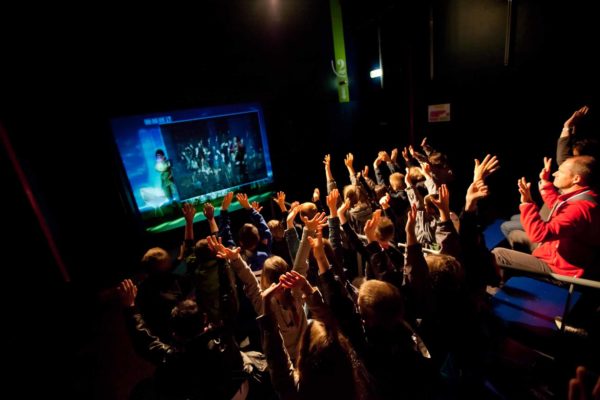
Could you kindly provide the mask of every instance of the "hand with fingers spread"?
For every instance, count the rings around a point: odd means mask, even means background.
[[[409,151],[407,147],[404,147],[402,151],[402,155],[405,161],[405,162],[409,162],[411,158],[409,154]]]
[[[280,276],[279,280],[283,287],[287,289],[297,289],[301,291],[305,296],[310,296],[314,291],[314,289],[304,276],[300,274],[296,271],[290,271]]]
[[[276,197],[273,198],[273,202],[274,200],[278,205],[280,209],[282,212],[286,212],[287,211],[285,203],[286,194],[282,191],[280,191],[276,193]]]
[[[223,211],[227,211],[233,199],[234,193],[232,192],[228,192],[224,197],[222,202],[221,209]]]
[[[480,180],[484,180],[488,176],[500,168],[499,163],[496,156],[490,156],[490,154],[487,154],[481,163],[478,159],[474,159],[475,162],[473,182]]]
[[[334,218],[338,216],[337,204],[339,197],[339,191],[338,189],[334,189],[327,195],[326,199],[327,205],[330,211],[330,218]]]
[[[196,209],[192,203],[186,203],[188,202],[184,203],[183,204],[182,210],[186,223],[193,223],[194,218],[196,213]]]
[[[263,208],[257,201],[253,201],[251,204],[251,207],[256,210],[256,211],[260,213]]]
[[[439,194],[438,198],[432,197],[431,202],[439,209],[440,213],[440,220],[443,222],[448,221],[450,217],[450,209],[449,205],[450,201],[450,195],[446,184],[442,184],[439,189],[438,195]]]
[[[480,199],[488,196],[489,192],[488,187],[483,180],[479,180],[472,182],[467,190],[465,206],[465,211],[475,211],[477,203]]]
[[[235,247],[231,249],[226,247],[222,244],[222,240],[219,236],[218,240],[215,236],[207,236],[208,247],[210,248],[213,253],[215,253],[218,258],[229,260],[231,261],[236,260],[240,257],[240,247]]]
[[[551,173],[551,166],[552,158],[544,157],[544,166],[539,175],[541,185],[542,184],[548,183],[550,181]]]
[[[210,202],[209,204],[208,202],[203,205],[203,213],[208,221],[214,219],[214,207]]]
[[[575,128],[578,121],[587,114],[589,110],[589,106],[584,106],[573,113],[569,119],[564,123],[562,132],[561,133],[561,137],[569,136],[571,134],[575,133]]]
[[[355,172],[353,165],[354,157],[352,153],[348,153],[345,158],[344,160],[344,164],[345,164],[350,174],[350,175],[354,176],[356,175]]]
[[[524,177],[522,177],[522,178],[518,180],[518,189],[521,196],[520,199],[521,204],[529,203],[533,202],[530,190],[531,184],[527,182],[526,181]]]
[[[247,194],[243,193],[240,193],[236,194],[236,197],[241,206],[246,209],[251,209],[251,206],[249,202]]]
[[[301,205],[297,205],[290,209],[290,210],[287,216],[286,221],[287,229],[293,229],[294,227],[294,221],[296,217],[300,211]]]
[[[302,216],[301,217],[301,218],[307,229],[314,231],[316,231],[321,227],[327,226],[327,217],[325,213],[321,212],[322,213],[318,213],[311,219],[306,218],[308,217]]]
[[[137,287],[131,279],[124,279],[119,285],[117,289],[121,302],[124,307],[131,307],[135,306],[135,301],[137,294]]]

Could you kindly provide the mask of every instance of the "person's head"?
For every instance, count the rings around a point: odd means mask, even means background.
[[[240,245],[243,250],[254,251],[258,245],[260,240],[260,236],[257,228],[252,224],[246,223],[240,228],[238,236],[238,240]]]
[[[582,139],[575,142],[573,146],[573,155],[576,156],[584,155],[588,155],[592,156],[596,158],[599,154],[599,142],[594,139],[585,138],[587,139]]]
[[[163,150],[161,149],[157,149],[155,153],[156,160],[157,159],[161,159],[159,160],[165,159],[165,154]]]
[[[402,296],[398,288],[391,284],[383,281],[373,279],[366,281],[360,286],[358,298],[358,306],[361,317],[367,329],[377,329],[390,330],[402,323],[404,314],[404,304]]]
[[[434,152],[429,155],[428,160],[430,165],[434,167],[444,167],[446,166],[447,162],[446,156],[442,153],[438,152]]]
[[[380,218],[377,226],[375,232],[378,242],[383,245],[386,244],[394,238],[394,224],[389,218],[384,216]]]
[[[422,173],[420,168],[419,167],[411,166],[413,167],[409,167],[409,175],[413,184],[420,182],[425,180],[425,176]]]
[[[172,264],[172,260],[170,256],[167,251],[159,247],[155,247],[150,249],[146,252],[142,258],[141,263],[144,270],[150,273],[163,272],[170,271]]]
[[[284,240],[284,231],[285,233],[284,227],[281,222],[281,221],[273,219],[273,220],[268,221],[267,225],[272,234],[273,240],[276,241],[280,241]]]
[[[194,254],[196,258],[199,263],[203,263],[216,259],[212,251],[209,247],[207,239],[201,239],[196,242],[194,249]]]
[[[357,400],[365,390],[360,372],[361,364],[349,342],[338,330],[329,327],[317,320],[310,320],[301,338],[297,365],[298,381],[298,391],[301,399],[322,400],[335,398]]]
[[[171,325],[173,334],[175,338],[181,341],[185,341],[193,338],[199,334],[202,333],[206,325],[206,317],[200,310],[198,304],[193,300],[189,299],[181,302],[171,310]]]
[[[596,162],[594,158],[590,156],[576,156],[567,159],[560,165],[558,170],[553,174],[554,178],[553,185],[564,193],[569,193],[578,190],[595,182],[594,179],[595,166]]]
[[[278,283],[280,277],[289,271],[289,266],[285,260],[279,256],[273,255],[266,259],[264,263],[260,280],[260,284],[262,291],[268,288],[274,283]]]
[[[395,172],[396,173],[392,173],[389,177],[390,187],[395,191],[401,190],[405,188],[405,179],[404,181],[405,176],[401,173]]]
[[[424,207],[426,212],[431,215],[437,215],[438,213],[438,209],[433,202],[433,200],[437,200],[438,199],[438,195],[434,194],[428,194],[428,195],[424,197]]]
[[[318,209],[316,205],[314,203],[310,202],[305,202],[300,205],[300,215],[310,219],[314,218],[314,216],[318,213]]]
[[[464,271],[462,265],[452,256],[441,254],[429,254],[426,258],[429,274],[434,292],[442,296],[450,296],[458,291],[462,285],[464,277]]]
[[[343,190],[343,194],[344,200],[349,199],[350,201],[350,207],[354,207],[357,203],[362,202],[366,202],[367,196],[363,189],[358,186],[354,185],[346,185]]]

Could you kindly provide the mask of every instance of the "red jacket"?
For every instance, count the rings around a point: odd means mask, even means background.
[[[539,208],[533,203],[520,204],[522,223],[526,233],[532,242],[540,242],[540,246],[534,250],[533,255],[546,263],[555,273],[575,277],[581,277],[586,268],[600,268],[600,265],[594,265],[600,242],[600,209],[596,203],[586,199],[579,199],[567,200],[585,192],[597,201],[597,195],[587,187],[575,192],[560,195],[552,183],[548,183],[539,188],[545,203],[552,211],[548,222],[544,222],[539,215]],[[557,202],[557,208],[553,209]]]

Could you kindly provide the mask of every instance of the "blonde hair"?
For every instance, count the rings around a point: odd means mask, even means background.
[[[391,284],[380,280],[368,280],[361,285],[359,291],[358,300],[358,304],[361,316],[367,326],[376,326],[390,328],[398,324],[402,321],[404,313],[404,306],[402,296],[398,288]]]
[[[155,247],[150,249],[146,252],[142,258],[141,262],[144,267],[148,270],[153,272],[160,271],[165,271],[170,269],[172,262],[171,258],[167,251],[159,247]]]

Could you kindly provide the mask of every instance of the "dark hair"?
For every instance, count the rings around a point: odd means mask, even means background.
[[[365,379],[366,374],[362,365],[347,338],[335,328],[326,326],[322,321],[310,320],[302,336],[297,364],[299,379],[299,390],[300,398],[315,400],[336,398],[354,400],[364,398],[368,389],[368,384]]]
[[[251,224],[247,223],[240,228],[238,239],[240,244],[243,249],[247,249],[252,250],[256,248],[260,239],[259,233],[257,227]]]
[[[200,311],[198,305],[194,300],[189,299],[181,302],[176,306],[173,309],[171,313],[171,324],[173,333],[182,339],[190,339],[202,332],[204,325],[204,319],[203,315]]]
[[[155,153],[155,157],[156,156],[160,155],[164,157],[165,155],[164,151],[161,149],[157,149]]]

